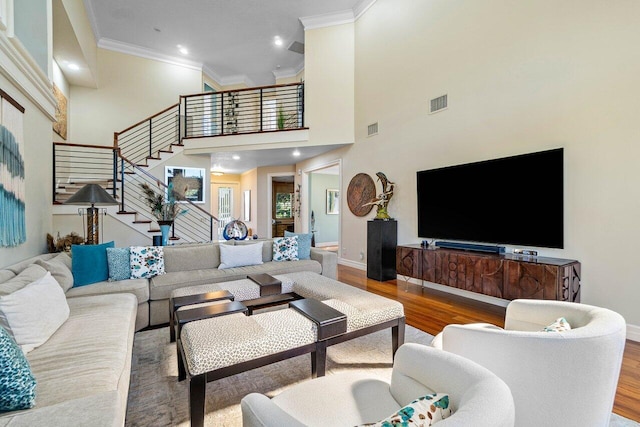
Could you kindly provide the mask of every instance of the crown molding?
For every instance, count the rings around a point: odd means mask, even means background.
[[[105,38],[100,38],[98,41],[98,47],[104,49],[131,55],[148,59],[155,60],[196,70],[202,71],[203,64],[178,57],[163,54],[153,50],[136,45]]]
[[[304,61],[301,61],[296,67],[292,67],[281,69],[271,71],[276,79],[295,77],[304,70]]]
[[[226,86],[243,84],[248,87],[252,87],[256,85],[246,75],[242,74],[237,75],[233,75],[222,77],[220,78],[219,82],[222,86]]]
[[[37,106],[50,120],[55,121],[55,110],[57,105],[57,101],[53,95],[52,83],[48,76],[41,69],[26,49],[18,39],[14,37],[8,37],[4,31],[0,31],[0,73],[6,77],[23,95]]]
[[[301,17],[299,19],[303,26],[305,31],[313,29],[322,28],[344,24],[353,23],[355,20],[354,10],[347,10],[313,16]]]
[[[355,15],[355,20],[358,20],[374,3],[378,0],[362,0],[356,4],[353,9],[354,17]]]
[[[202,69],[204,74],[214,81],[217,85],[222,86],[222,77],[207,65],[205,64]]]

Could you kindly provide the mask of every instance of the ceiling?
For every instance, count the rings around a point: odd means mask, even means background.
[[[286,49],[294,42],[304,43],[304,30],[299,18],[361,10],[364,4],[370,4],[371,0],[205,0],[108,0],[83,0],[99,45],[115,41],[143,48],[166,56],[179,57],[203,65],[205,71],[222,84],[233,84],[243,81],[252,86],[275,84],[274,71],[279,70],[284,74],[294,75],[303,68],[304,56]],[[274,39],[277,35],[283,40],[282,46],[275,46]],[[185,47],[190,52],[186,55],[180,54],[178,45]]]

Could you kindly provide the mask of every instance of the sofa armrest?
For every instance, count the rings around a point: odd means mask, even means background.
[[[264,395],[256,393],[251,393],[243,398],[241,402],[242,417],[243,427],[265,427],[269,426],[290,427],[304,427],[304,425],[287,413],[277,405]]]
[[[317,261],[321,264],[322,270],[322,275],[333,279],[337,279],[337,255],[336,253],[321,249],[312,247],[311,249],[310,256],[311,259]]]

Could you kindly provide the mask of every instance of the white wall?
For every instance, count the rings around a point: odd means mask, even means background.
[[[25,112],[23,118],[24,140],[20,150],[25,163],[25,203],[27,235],[27,239],[25,243],[15,247],[0,248],[0,268],[46,251],[46,233],[52,233],[51,221],[52,201],[52,167],[51,163],[52,153],[52,122],[8,80],[0,72],[0,87],[25,108]]]
[[[180,95],[201,92],[203,87],[201,70],[133,56],[103,49],[98,49],[98,78],[99,84],[97,89],[75,86],[71,87],[72,104],[70,125],[74,143],[100,145],[113,145],[113,132],[118,132],[178,102]]]
[[[640,56],[636,54],[640,39],[637,22],[640,11],[640,3],[629,1],[607,2],[593,0],[537,1],[379,0],[355,23],[355,146],[329,155],[343,155],[343,189],[356,173],[383,171],[397,186],[388,212],[399,221],[399,243],[417,242],[415,171],[560,147],[565,147],[565,250],[540,249],[541,254],[582,261],[582,302],[611,308],[623,314],[629,323],[640,325],[636,242],[640,240],[640,228],[637,224],[640,207],[640,177],[637,115],[640,110]],[[359,219],[343,208],[342,236],[343,256],[353,261],[366,243],[366,220],[375,214]],[[449,110],[431,115],[427,114],[429,99],[448,93]],[[380,126],[379,136],[366,138],[366,125],[378,121]]]
[[[315,234],[315,241],[316,245],[324,243],[333,243],[339,241],[339,223],[340,215],[326,214],[326,191],[330,189],[336,190],[340,188],[339,175],[324,174],[320,173],[312,173],[309,178],[310,198],[310,209],[314,212],[316,233]],[[340,202],[340,214],[345,207],[344,198],[341,193]],[[311,213],[309,211],[309,222]]]

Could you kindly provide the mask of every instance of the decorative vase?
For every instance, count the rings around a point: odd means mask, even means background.
[[[376,217],[373,219],[380,220],[387,220],[391,219],[389,215],[388,214],[387,209],[386,207],[378,206],[377,211]]]
[[[162,235],[162,246],[167,246],[168,244],[169,235],[171,227],[173,223],[172,221],[158,221]]]

